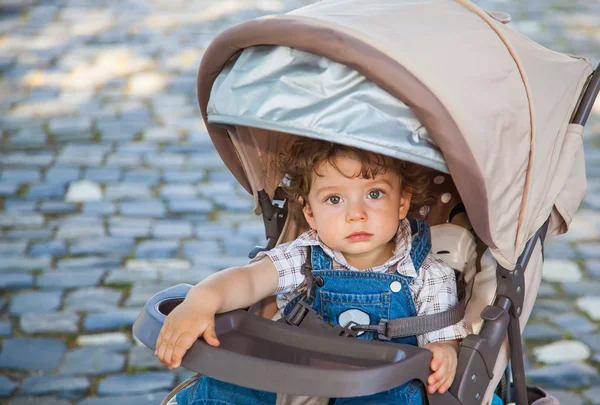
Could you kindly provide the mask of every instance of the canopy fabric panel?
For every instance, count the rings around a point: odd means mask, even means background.
[[[422,165],[443,172],[448,172],[442,153],[432,140],[427,131],[406,105],[349,67],[315,54],[287,47],[259,46],[245,49],[235,62],[225,67],[214,82],[207,108],[208,122],[212,124],[226,124],[259,128],[345,144]]]

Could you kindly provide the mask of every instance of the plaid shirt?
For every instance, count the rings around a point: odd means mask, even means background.
[[[393,256],[383,265],[364,270],[368,272],[397,272],[402,275],[411,277],[410,289],[418,315],[428,315],[442,312],[451,308],[458,303],[457,289],[454,270],[430,251],[418,272],[415,269],[409,254],[412,240],[409,220],[400,221],[396,237],[396,246]],[[321,242],[316,231],[311,230],[304,233],[293,241],[279,245],[268,251],[259,253],[252,261],[256,261],[268,256],[273,262],[278,272],[279,278],[278,287],[276,291],[278,307],[283,308],[289,301],[300,293],[304,292],[306,287],[304,277],[301,273],[301,266],[305,262],[309,246],[319,245],[326,254],[332,258],[333,268],[337,270],[359,270],[348,264],[341,252],[330,248]],[[469,333],[464,320],[456,324],[440,330],[417,336],[419,347],[435,341],[462,339]]]

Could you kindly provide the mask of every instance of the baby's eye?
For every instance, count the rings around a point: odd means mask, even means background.
[[[385,193],[381,190],[371,190],[368,194],[368,198],[371,199],[377,199],[381,198],[384,194]]]
[[[341,197],[337,196],[329,196],[328,198],[327,196],[326,202],[330,204],[336,205],[340,203],[341,201]]]

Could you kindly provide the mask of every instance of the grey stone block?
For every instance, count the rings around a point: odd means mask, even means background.
[[[60,256],[64,256],[67,252],[66,245],[64,241],[56,240],[48,242],[43,242],[37,243],[32,245],[30,249],[30,256],[51,256],[55,257]]]
[[[35,166],[46,166],[52,163],[54,159],[54,154],[51,152],[33,152],[29,153],[23,152],[14,152],[5,154],[0,159],[3,165],[21,165],[26,161],[28,165]]]
[[[82,210],[83,213],[86,214],[104,216],[113,215],[116,211],[116,206],[114,203],[107,201],[92,201],[84,204]]]
[[[147,200],[145,201],[123,202],[120,205],[120,214],[124,216],[139,217],[161,217],[165,215],[166,211],[164,204],[158,200]]]
[[[586,336],[582,336],[581,335],[580,340],[589,346],[592,350],[596,352],[600,352],[600,334],[594,334],[596,335]]]
[[[66,165],[85,166],[99,166],[102,162],[105,155],[111,151],[112,147],[111,145],[94,144],[69,144],[64,147],[58,159],[58,163]]]
[[[105,257],[100,257],[90,256],[92,257],[72,258],[59,260],[57,264],[57,270],[86,270],[90,268],[103,268],[116,267],[120,266],[121,262],[121,258]]]
[[[223,244],[226,253],[230,256],[247,256],[249,251],[257,245],[257,241],[252,239],[235,237],[236,238],[228,238],[224,239]]]
[[[31,169],[4,169],[1,173],[0,178],[0,182],[7,184],[18,184],[33,183],[37,183],[41,181],[41,176],[39,168],[35,168]]]
[[[187,184],[166,184],[161,187],[160,191],[160,195],[163,199],[172,200],[192,200],[196,198],[197,194],[196,188],[194,186]]]
[[[80,241],[72,244],[70,248],[71,253],[75,255],[91,255],[95,254],[102,255],[127,255],[133,247],[135,242],[132,238],[114,237],[105,237],[101,238],[96,238],[80,240]]]
[[[109,200],[117,200],[146,199],[151,198],[152,194],[148,186],[137,184],[121,183],[114,185],[107,185],[105,192],[105,198]]]
[[[122,297],[122,292],[117,290],[105,288],[84,288],[69,293],[65,299],[64,304],[65,311],[74,311],[97,312],[112,311],[118,307]]]
[[[83,134],[90,133],[92,125],[90,118],[86,117],[77,117],[75,118],[57,118],[50,120],[49,131],[58,135],[65,134],[65,135],[78,134]]]
[[[113,396],[120,395],[131,395],[159,391],[170,390],[174,384],[174,375],[167,372],[151,372],[132,375],[126,375],[122,374],[118,375],[110,376],[101,381],[98,387],[98,395],[109,395]]]
[[[165,183],[173,184],[182,183],[189,183],[191,184],[200,182],[204,179],[205,175],[202,171],[196,170],[187,171],[179,170],[165,170],[162,178]]]
[[[172,286],[172,283],[159,283],[161,284],[139,285],[134,285],[132,289],[126,302],[126,307],[140,307],[144,305],[150,298],[159,292],[164,290]]]
[[[600,296],[600,282],[596,282],[591,280],[586,280],[585,282],[563,283],[561,285],[564,291],[571,296]]]
[[[199,241],[183,242],[182,247],[183,256],[187,258],[191,258],[196,256],[207,255],[218,255],[222,253],[222,250],[219,243],[214,240],[207,240],[203,241]]]
[[[1,338],[10,337],[12,334],[12,324],[9,322],[0,322],[0,336]],[[0,396],[2,396],[1,393]]]
[[[234,230],[231,224],[223,223],[204,223],[196,226],[196,237],[203,240],[224,239],[234,236]]]
[[[159,277],[158,269],[142,269],[138,270],[128,269],[117,269],[115,270],[111,270],[104,282],[108,285],[113,284],[132,284],[138,282],[143,282],[158,281]]]
[[[201,281],[205,278],[214,273],[214,271],[205,269],[194,268],[190,269],[159,269],[160,280],[169,284],[173,285],[181,283],[191,284],[194,285]]]
[[[9,307],[9,313],[12,315],[20,315],[31,312],[36,313],[48,313],[56,311],[60,306],[63,294],[61,291],[37,291],[33,292],[25,292],[14,296]]]
[[[153,154],[158,151],[158,147],[155,143],[137,142],[132,143],[128,143],[120,144],[117,149],[117,152],[122,155],[126,154],[137,155]]]
[[[40,205],[40,212],[47,214],[62,214],[74,212],[77,210],[77,206],[73,203],[62,201],[43,201]]]
[[[103,331],[116,330],[121,327],[134,325],[133,324],[139,313],[139,310],[122,310],[114,310],[108,313],[96,313],[88,314],[85,319],[83,324],[84,330],[88,332],[93,331]]]
[[[161,259],[172,258],[176,256],[177,251],[178,247],[178,241],[172,240],[165,240],[161,241],[152,240],[148,241],[144,241],[139,243],[136,250],[136,258]]]
[[[46,272],[38,276],[36,285],[40,288],[47,289],[67,289],[98,286],[102,278],[106,271],[102,269],[88,269],[85,271],[64,271]]]
[[[53,233],[53,229],[16,229],[5,232],[6,239],[13,240],[19,240],[23,239],[30,240],[46,240],[51,238]]]
[[[19,337],[4,340],[0,357],[0,368],[20,370],[29,370],[33,371],[40,370],[50,370],[56,368],[61,360],[66,350],[66,344],[59,339],[37,338],[23,338]]]
[[[585,265],[586,268],[590,276],[596,278],[600,278],[600,260],[592,259],[594,260],[586,260]]]
[[[65,186],[62,184],[50,184],[46,183],[46,184],[35,185],[29,188],[25,197],[30,200],[37,200],[57,198],[62,198],[65,193]]]
[[[0,262],[0,273],[11,272],[25,271],[44,270],[51,266],[51,258],[47,256],[34,258],[30,257],[12,256],[8,256],[3,258]]]
[[[105,231],[103,223],[93,224],[81,224],[73,223],[59,226],[56,236],[57,239],[77,239],[84,238],[101,237],[105,236]]]
[[[15,381],[4,375],[0,374],[0,398],[4,397],[8,397],[13,393],[14,393],[19,386],[19,383]]]
[[[145,163],[154,167],[169,169],[180,169],[185,165],[186,161],[186,157],[182,155],[169,153],[156,153],[154,154],[149,154],[145,155],[144,159]]]
[[[600,258],[600,243],[580,243],[582,244],[577,244],[577,246],[576,247],[580,255],[587,259],[596,258]]]
[[[111,183],[120,181],[122,174],[122,169],[118,168],[108,167],[91,167],[86,169],[83,178],[88,180],[103,184]]]
[[[87,391],[90,386],[90,382],[87,378],[83,377],[44,375],[42,376],[32,376],[25,379],[17,395],[34,395],[38,396],[42,395],[53,394],[57,395],[62,398],[69,399],[81,397]]]
[[[591,401],[593,405],[597,405],[600,404],[600,387],[592,387],[583,393],[585,397],[586,398],[590,401]]]
[[[140,156],[127,154],[126,155],[116,154],[112,154],[107,157],[106,164],[107,167],[133,167],[142,166],[142,161]]]
[[[8,403],[8,405],[62,405],[71,405],[71,401],[64,399],[60,399],[53,396],[18,396],[11,399]]]
[[[0,273],[0,290],[8,290],[25,288],[29,288],[33,286],[34,281],[34,277],[30,274],[14,273],[10,273],[4,274]]]
[[[169,210],[173,213],[178,214],[207,214],[213,211],[214,207],[213,203],[209,201],[200,199],[196,199],[182,200],[175,199],[173,200],[169,200],[168,203]]]
[[[600,376],[594,368],[587,364],[573,362],[575,363],[567,363],[556,365],[547,366],[529,371],[528,376],[532,383],[559,389],[573,389],[589,387],[600,383]]]
[[[135,395],[100,397],[89,397],[77,404],[78,405],[142,405],[140,404],[149,405],[160,405],[163,399],[168,395],[169,391],[156,391],[158,392]]]
[[[56,312],[54,313],[46,313],[42,314],[36,313],[27,313],[22,315],[20,319],[20,327],[24,332],[29,334],[42,333],[74,333],[78,331],[78,325],[79,317],[77,314],[61,313]]]
[[[202,153],[192,154],[188,157],[187,168],[202,169],[208,169],[206,170],[215,169],[223,169],[224,165],[223,161],[217,153],[211,152],[206,153]]]
[[[141,369],[160,369],[165,370],[166,368],[154,354],[154,352],[148,348],[144,346],[134,346],[130,351],[128,357],[128,363],[129,367]]]
[[[187,222],[179,221],[167,221],[164,220],[160,221],[156,221],[153,226],[152,233],[153,238],[188,238],[192,237],[193,233],[193,228],[191,224]]]
[[[128,183],[137,184],[143,184],[149,186],[153,186],[159,183],[160,179],[160,173],[156,170],[151,170],[147,169],[145,170],[131,170],[126,173],[124,178],[124,182]]]
[[[65,184],[77,180],[81,179],[81,170],[79,167],[67,166],[55,166],[48,169],[45,174],[45,181],[48,183],[54,183]]]
[[[231,257],[209,257],[205,256],[198,256],[191,258],[194,266],[200,268],[208,270],[212,270],[216,271],[225,269],[230,267],[237,266],[242,266],[248,264],[248,260],[249,260],[247,256]]]
[[[562,313],[569,312],[573,308],[572,304],[568,302],[561,301],[543,300],[539,299],[535,302],[532,314],[532,316],[541,317],[545,317],[552,318]]]
[[[68,352],[59,370],[60,375],[100,375],[119,372],[123,371],[125,363],[125,356],[108,349],[100,347],[84,347]]]
[[[44,225],[44,216],[37,214],[26,214],[12,213],[13,212],[4,214],[0,213],[0,227],[33,227],[40,226]]]
[[[0,183],[0,196],[12,196],[16,194],[19,188],[19,184],[12,184]]]
[[[35,201],[28,201],[24,199],[20,198],[7,198],[4,202],[4,210],[8,213],[22,213],[26,215],[33,214],[37,209],[39,203]],[[42,218],[42,224],[43,222],[43,216]]]

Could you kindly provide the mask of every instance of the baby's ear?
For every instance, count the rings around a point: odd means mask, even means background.
[[[302,210],[305,218],[311,229],[316,229],[316,222],[314,218],[312,210],[309,204],[307,203],[303,206]]]
[[[401,193],[399,211],[399,219],[404,219],[407,215],[410,208],[410,206],[412,195],[412,189],[408,187],[404,186],[402,187]]]

